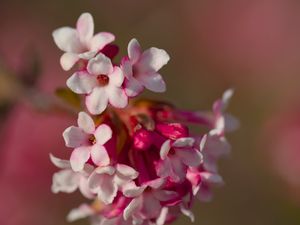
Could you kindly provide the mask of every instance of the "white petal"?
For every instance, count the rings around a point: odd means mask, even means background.
[[[106,91],[107,92],[110,104],[117,108],[123,108],[127,106],[128,102],[128,98],[123,89],[118,87],[112,86],[111,86],[107,88]]]
[[[50,155],[50,159],[53,164],[57,167],[63,169],[69,169],[71,168],[69,160],[63,160],[56,157],[51,154]]]
[[[147,215],[148,218],[158,218],[158,216],[160,215],[161,207],[162,209],[160,202],[155,198],[153,196],[151,192],[145,192],[143,195],[143,214]]]
[[[202,155],[199,150],[193,149],[176,149],[176,154],[185,165],[193,167],[196,167],[200,165],[203,159]]]
[[[99,182],[98,198],[106,204],[111,204],[116,196],[117,194],[118,188],[116,184],[114,182],[112,178],[112,176],[104,174],[103,174],[101,179]]]
[[[75,64],[79,59],[78,55],[73,53],[67,52],[63,54],[60,59],[60,63],[63,69],[66,71],[70,70]]]
[[[122,175],[122,176],[132,180],[137,178],[139,174],[136,170],[131,167],[124,164],[117,164],[116,167],[116,169],[118,173],[118,175]]]
[[[94,88],[91,94],[86,97],[86,104],[88,111],[92,114],[96,115],[100,114],[106,109],[108,102],[108,98],[104,88],[96,88],[98,87]]]
[[[156,221],[156,225],[164,225],[166,221],[169,210],[168,207],[163,207],[159,216]]]
[[[194,138],[184,137],[186,138],[180,138],[175,141],[172,145],[174,147],[180,148],[183,147],[192,147],[195,141]]]
[[[127,206],[124,210],[123,215],[124,220],[128,220],[131,216],[141,208],[142,204],[142,198],[136,198],[132,200]]]
[[[76,30],[72,28],[68,27],[61,27],[63,28],[59,28],[54,31],[53,31],[52,35],[56,44],[62,51],[76,53],[80,53],[81,49],[82,51],[82,46],[81,44]]]
[[[122,191],[124,195],[125,196],[129,198],[133,198],[141,195],[146,188],[148,186],[136,186],[135,182],[131,181],[133,182],[126,183],[126,184],[122,186]]]
[[[200,174],[202,179],[203,179],[204,182],[215,184],[223,184],[224,182],[221,176],[215,173],[205,172],[201,172],[201,174]]]
[[[110,59],[103,54],[101,53],[100,53],[94,58],[93,58],[88,62],[87,69],[90,74],[99,75],[103,74],[105,75],[110,74],[113,70],[113,66]]]
[[[129,42],[128,47],[128,55],[132,64],[136,63],[139,59],[141,55],[142,51],[141,53],[141,48],[137,40],[135,39],[133,39]]]
[[[81,42],[87,44],[92,37],[94,33],[94,24],[92,15],[89,13],[83,13],[79,18],[77,21],[76,27],[78,32],[79,36]]]
[[[75,148],[72,153],[70,159],[71,166],[74,171],[82,171],[84,167],[84,165],[88,160],[90,158],[90,154],[91,148],[90,146],[86,147],[87,146],[83,146],[81,147]]]
[[[195,221],[195,217],[192,211],[189,209],[185,207],[181,204],[180,207],[180,209],[182,213],[183,214],[188,217],[190,218],[191,222],[194,222]]]
[[[142,184],[152,188],[153,189],[158,189],[162,187],[166,182],[166,179],[164,178],[156,178],[156,179],[145,182],[146,183]]]
[[[139,68],[140,69],[145,72],[156,72],[162,68],[165,64],[167,64],[170,58],[166,51],[164,50],[152,47],[144,52],[141,57],[140,61],[138,62]]]
[[[90,47],[91,51],[95,51],[97,52],[102,49],[108,44],[114,41],[115,40],[115,36],[113,34],[106,32],[99,32],[101,33],[97,33],[91,40],[90,43]]]
[[[172,181],[178,183],[176,182],[181,182],[186,176],[186,169],[182,162],[181,161],[177,156],[172,156],[170,160],[170,161],[172,165],[172,174],[171,172],[170,177]]]
[[[89,74],[85,72],[75,72],[67,81],[66,83],[69,88],[74,92],[78,94],[90,94],[94,87],[96,87],[98,83],[96,77],[93,75]]]
[[[94,172],[97,174],[104,174],[113,175],[115,172],[116,171],[114,167],[110,166],[107,166],[103,167],[98,167]]]
[[[91,191],[88,185],[88,182],[87,177],[85,177],[81,176],[79,184],[79,189],[82,195],[87,198],[89,199],[93,199],[94,198],[94,194]]]
[[[144,88],[142,84],[136,79],[133,77],[130,78],[126,80],[125,81],[125,90],[126,94],[130,97],[134,97],[141,93],[142,92]]]
[[[227,90],[223,93],[222,100],[223,104],[222,109],[222,111],[226,110],[226,109],[228,106],[229,102],[232,97],[234,93],[234,90],[233,89],[229,89]]]
[[[140,75],[137,79],[148,89],[154,92],[165,92],[166,90],[166,85],[161,75],[157,73],[150,73],[148,74],[144,74]]]
[[[69,222],[73,222],[77,220],[85,218],[94,214],[95,212],[90,206],[86,204],[82,204],[77,208],[71,210],[67,216],[67,221]]]
[[[96,56],[97,52],[93,51],[88,51],[84,52],[80,54],[78,54],[78,56],[80,59],[89,60]]]
[[[79,127],[85,132],[89,134],[92,134],[95,130],[95,125],[93,120],[88,114],[84,112],[80,112],[78,115],[78,119],[77,122]]]
[[[81,128],[73,126],[70,126],[72,127],[68,127],[63,133],[63,136],[66,146],[69,147],[75,148],[85,144],[85,143],[87,139],[87,135]]]
[[[155,190],[157,191],[153,191],[153,196],[154,194],[155,198],[161,201],[169,201],[178,197],[178,196],[177,192],[173,191],[159,190]]]
[[[94,145],[93,146],[91,152],[91,157],[94,163],[98,166],[106,166],[110,164],[110,160],[109,156],[105,147],[101,145],[96,144]]]
[[[133,70],[132,65],[130,61],[127,57],[123,57],[121,61],[121,66],[120,66],[125,77],[129,79],[130,78],[131,78],[133,74],[132,75],[132,71],[133,73],[132,68]]]
[[[62,170],[54,174],[53,177],[52,187],[51,188],[53,193],[63,192],[67,193],[71,193],[75,191],[78,187],[80,177],[70,169],[65,169],[67,170]]]
[[[121,71],[120,67],[115,66],[112,73],[108,75],[109,79],[109,83],[115,85],[113,86],[121,87],[122,84],[124,80],[124,76],[122,70]]]
[[[171,148],[171,142],[170,140],[166,140],[162,145],[160,151],[160,158],[163,160],[165,160]]]
[[[94,134],[96,139],[96,143],[99,145],[103,145],[109,141],[112,137],[112,132],[111,128],[107,125],[105,124],[101,124],[101,125],[97,127]]]

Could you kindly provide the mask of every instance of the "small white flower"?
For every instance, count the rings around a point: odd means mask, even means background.
[[[124,108],[128,103],[128,99],[124,91],[121,86],[124,80],[124,76],[120,68],[112,65],[111,60],[100,52],[97,56],[89,61],[87,67],[87,71],[83,71],[74,73],[67,81],[67,86],[74,92],[78,94],[87,94],[86,99],[86,105],[88,109],[91,114],[99,114],[103,112],[106,108],[109,103],[117,108]]]
[[[63,133],[63,137],[65,141],[66,146],[74,149],[71,155],[70,160],[71,166],[74,171],[81,171],[84,167],[85,163],[91,158],[96,165],[101,166],[106,166],[110,164],[110,159],[104,144],[110,140],[112,136],[112,130],[108,125],[104,124],[101,125],[96,128],[94,123],[92,119],[89,115],[84,112],[80,112],[78,116],[78,127],[74,126],[68,127]]]
[[[55,30],[52,35],[56,44],[61,50],[65,52],[61,57],[60,61],[61,65],[64,70],[70,70],[79,59],[83,59],[87,60],[93,57],[108,44],[115,40],[115,36],[113,34],[106,32],[101,32],[94,35],[94,24],[93,17],[88,13],[83,13],[77,21],[76,29],[69,27],[62,27]]]
[[[166,51],[161,49],[155,48],[153,47],[143,52],[137,40],[132,38],[128,45],[128,58],[124,58],[122,61],[122,69],[126,77],[125,88],[126,94],[131,97],[138,95],[144,88],[144,87],[154,92],[164,92],[166,89],[166,85],[162,77],[158,72],[165,64],[167,64],[170,58]]]

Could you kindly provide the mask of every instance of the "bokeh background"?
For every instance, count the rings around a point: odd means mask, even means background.
[[[168,90],[164,95],[147,94],[145,95],[174,102],[180,107],[191,109],[210,109],[213,100],[219,97],[226,88],[235,87],[235,95],[228,110],[241,120],[241,128],[228,136],[233,148],[231,156],[222,161],[220,170],[227,184],[223,188],[215,189],[215,197],[211,203],[197,205],[194,211],[197,218],[195,225],[300,225],[300,44],[300,2],[293,0],[194,0],[187,1],[177,0],[92,0],[84,1],[76,0],[28,1],[0,0],[0,205],[0,225],[66,225],[65,217],[69,209],[77,206],[82,200],[79,194],[68,195],[62,194],[55,195],[50,192],[51,176],[56,170],[49,160],[48,155],[50,151],[58,156],[65,156],[70,152],[63,145],[61,133],[76,118],[59,110],[61,105],[54,95],[55,88],[63,86],[69,74],[61,69],[59,63],[60,52],[53,43],[51,33],[55,28],[66,25],[73,26],[81,13],[88,11],[94,15],[96,31],[111,31],[117,36],[116,43],[121,46],[121,53],[125,54],[128,41],[133,37],[137,38],[144,48],[155,46],[166,49],[171,56],[171,61],[162,71],[168,85]],[[174,224],[190,224],[187,218],[182,218]],[[79,221],[73,225],[88,224],[87,221]]]

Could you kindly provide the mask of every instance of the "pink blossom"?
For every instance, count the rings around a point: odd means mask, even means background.
[[[110,140],[112,136],[112,132],[111,128],[107,125],[103,124],[97,127],[95,126],[94,122],[90,116],[84,112],[80,112],[78,115],[78,127],[74,126],[69,127],[63,132],[63,136],[65,141],[66,146],[74,149],[71,155],[70,162],[71,166],[74,171],[80,171],[84,168],[84,164],[89,160],[90,156],[92,160],[96,165],[107,166],[110,162],[110,158],[104,145],[106,143]]]
[[[61,65],[64,70],[70,70],[78,60],[82,59],[87,60],[93,57],[108,44],[115,40],[115,36],[113,34],[106,32],[101,32],[94,35],[94,24],[93,17],[88,13],[83,13],[77,21],[76,29],[69,27],[62,27],[55,30],[52,35],[56,44],[61,50],[65,52],[61,57],[60,60]]]
[[[128,59],[127,57],[122,60],[122,67],[125,77],[126,75],[125,89],[127,96],[133,97],[137,95],[145,88],[155,92],[164,92],[166,89],[166,85],[162,77],[158,72],[165,64],[167,64],[170,58],[166,51],[153,47],[143,52],[137,40],[132,38],[128,45]]]
[[[124,108],[128,104],[128,100],[126,95],[121,86],[124,80],[124,76],[120,68],[112,65],[111,60],[103,54],[99,53],[96,57],[89,60],[87,67],[87,71],[79,71],[74,73],[67,81],[67,86],[74,92],[78,94],[87,94],[86,99],[86,105],[88,109],[91,114],[100,114],[107,108],[108,102],[115,107],[120,108]]]

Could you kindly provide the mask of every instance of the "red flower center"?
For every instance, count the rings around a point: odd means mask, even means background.
[[[106,75],[100,74],[102,75],[98,75],[97,78],[98,82],[100,86],[106,86],[109,82],[109,77]]]

